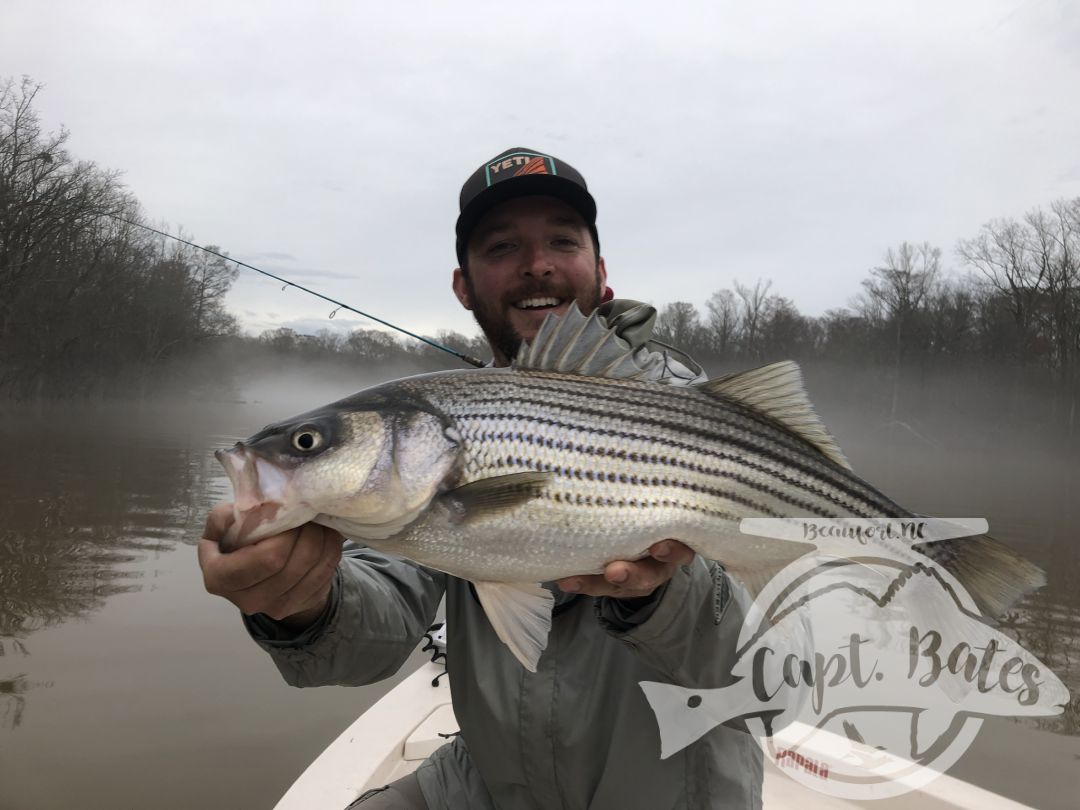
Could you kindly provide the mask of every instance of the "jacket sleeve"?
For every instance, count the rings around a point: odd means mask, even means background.
[[[627,604],[608,598],[597,600],[597,612],[601,623],[611,635],[628,645],[653,668],[662,673],[673,683],[690,687],[715,688],[729,683],[744,615],[738,599],[734,598],[733,585],[721,565],[698,555],[690,564],[679,569],[669,582],[653,596]]]
[[[409,656],[433,621],[445,588],[445,575],[414,563],[348,543],[336,573],[326,611],[314,624],[296,635],[262,614],[244,617],[245,625],[256,642],[269,653],[287,683],[300,687],[331,685],[363,685],[377,682],[395,673]]]

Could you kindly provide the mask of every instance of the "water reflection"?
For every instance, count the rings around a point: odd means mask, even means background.
[[[25,707],[26,701],[22,694],[28,689],[26,675],[20,675],[13,678],[4,679],[0,680],[0,728],[14,728],[20,725]]]
[[[1069,689],[1071,698],[1063,713],[1055,717],[1035,718],[1025,721],[1042,729],[1065,734],[1080,735],[1080,609],[1061,600],[1063,591],[1054,580],[1059,578],[1052,575],[1048,586],[1025,601],[1001,621],[1002,629],[1017,640],[1022,647],[1034,654],[1056,674]],[[1072,570],[1073,576],[1067,578],[1074,582],[1077,568],[1076,560],[1066,560],[1066,566]]]
[[[141,410],[111,410],[95,413],[72,407],[8,411],[0,422],[5,461],[0,467],[0,599],[0,721],[8,727],[18,726],[24,715],[30,683],[24,676],[9,673],[11,659],[32,654],[31,633],[74,619],[87,619],[115,595],[142,590],[156,557],[173,549],[178,542],[193,542],[211,496],[220,497],[218,468],[207,450],[205,432],[190,436],[164,425],[159,415]]]

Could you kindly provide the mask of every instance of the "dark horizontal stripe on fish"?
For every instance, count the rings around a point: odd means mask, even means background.
[[[883,509],[905,514],[896,504],[870,487],[852,471],[827,458],[807,440],[782,427],[773,419],[730,399],[722,399],[700,394],[692,399],[684,394],[693,387],[659,385],[650,383],[538,372],[523,372],[513,377],[502,376],[485,380],[486,386],[497,390],[500,395],[490,400],[469,395],[469,402],[500,404],[510,400],[596,415],[609,420],[623,418],[618,415],[618,408],[654,405],[668,415],[681,415],[739,430],[753,430],[755,425],[770,434],[761,437],[828,468],[833,486],[851,497],[875,505],[874,514]],[[589,406],[606,401],[616,407],[615,415],[610,411],[599,412]],[[550,396],[539,401],[518,396],[517,391],[529,391]],[[675,432],[689,432],[682,423],[664,423]],[[765,390],[778,390],[784,386],[775,385]],[[760,454],[770,455],[763,446]],[[742,424],[738,419],[747,420],[751,425]],[[563,401],[551,402],[551,396]],[[848,485],[843,485],[836,479],[843,479]],[[585,402],[566,401],[580,399]]]
[[[678,479],[651,477],[647,480],[642,476],[633,476],[640,480],[620,482],[645,488],[667,488],[682,489],[739,504],[758,511],[767,516],[779,517],[784,515],[771,508],[730,491]],[[525,459],[524,466],[529,469],[545,472],[553,472],[556,476],[567,479],[615,482],[616,474],[555,467],[547,463]],[[814,512],[816,508],[809,504],[798,500],[770,487],[756,484],[734,473],[720,473],[717,477],[733,480],[752,490],[774,497],[778,500]]]
[[[515,377],[512,386],[504,378],[473,387],[466,401],[473,404],[518,402],[597,413],[591,406],[597,403],[608,403],[615,407],[615,414],[610,410],[599,413],[608,418],[619,418],[618,409],[628,407],[655,406],[667,415],[682,416],[744,430],[751,426],[732,420],[732,416],[775,434],[782,443],[788,442],[793,449],[812,448],[814,453],[820,453],[805,440],[786,429],[779,427],[776,421],[734,401],[717,399],[704,394],[688,397],[685,392],[693,389],[639,383],[632,388],[624,381],[615,380],[600,384],[586,378],[568,380],[564,377],[556,378],[549,384],[533,382],[531,377]],[[518,393],[524,391],[547,396],[539,400],[529,398]],[[493,388],[488,397],[476,394],[477,388]],[[586,387],[589,382],[594,390],[578,391],[574,387]]]
[[[683,434],[689,433],[713,441],[734,441],[729,432],[719,432],[722,428],[753,432],[762,438],[822,464],[832,470],[848,472],[829,460],[816,448],[807,441],[769,420],[761,421],[753,411],[743,408],[736,413],[732,413],[736,406],[723,403],[713,404],[706,400],[696,400],[702,407],[698,409],[663,408],[663,417],[643,415],[632,418],[620,415],[618,408],[605,410],[595,406],[597,398],[581,402],[568,402],[566,398],[535,399],[518,396],[511,398],[504,396],[492,397],[470,396],[469,401],[470,406],[495,405],[509,406],[532,405],[546,411],[556,409],[572,414],[581,414],[608,422],[625,422],[632,425],[647,424]],[[693,427],[671,417],[680,415],[696,419],[709,427]],[[609,399],[610,404],[623,408],[641,404],[623,399]],[[518,413],[517,419],[529,418]],[[747,413],[754,414],[754,418],[747,417]]]
[[[641,400],[598,393],[619,390],[639,394],[670,413],[682,414],[713,424],[717,422],[735,430],[754,432],[754,425],[764,429],[755,433],[764,443],[769,441],[792,453],[778,456],[768,445],[743,442],[727,433],[718,439],[707,432],[687,427],[682,423],[661,420],[656,417],[646,417],[651,423],[680,435],[692,434],[720,443],[726,442],[797,470],[836,489],[856,501],[871,505],[868,514],[907,515],[903,509],[860,479],[854,472],[831,461],[809,442],[778,426],[773,420],[736,403],[700,395],[692,399],[679,393],[689,389],[623,380],[612,380],[547,372],[523,372],[516,375],[476,375],[472,372],[461,372],[462,377],[472,377],[468,396],[457,401],[472,406],[487,404],[499,406],[530,404],[544,410],[554,407],[567,412],[591,415],[606,422],[625,421],[632,425],[640,424],[644,419],[625,419],[616,412],[597,410],[589,406],[598,400],[604,400],[622,408],[642,405]],[[549,395],[546,400],[527,399],[516,394],[523,389]],[[497,396],[491,400],[477,395],[477,388],[493,389]],[[574,396],[588,398],[585,404],[564,401]],[[508,413],[505,418],[520,420],[531,418]],[[733,421],[730,417],[747,420],[751,425]],[[588,389],[588,394],[574,391],[575,387]],[[812,467],[807,466],[795,459],[805,459]],[[682,402],[688,407],[676,407]],[[692,409],[691,404],[703,406]]]
[[[624,423],[627,427],[622,430],[613,429],[617,435],[642,439],[659,438],[661,434],[643,434],[630,432],[630,428],[643,426],[655,427],[680,436],[690,435],[713,443],[728,443],[766,454],[771,454],[770,449],[742,441],[730,431],[722,433],[718,428],[727,427],[733,431],[752,432],[752,426],[731,422],[727,420],[707,420],[698,415],[699,419],[712,425],[719,421],[717,428],[707,429],[688,425],[682,422],[657,416],[637,416],[630,418],[612,412],[583,405],[521,398],[511,401],[501,398],[486,399],[473,397],[469,405],[476,406],[493,405],[508,408],[502,414],[496,411],[468,412],[465,418],[504,418],[522,422],[533,420],[545,423],[549,417],[523,414],[521,406],[530,405],[545,413],[556,411],[562,412],[568,417],[585,417],[575,425],[577,429],[586,431],[597,430],[593,425],[601,424]],[[781,441],[775,441],[772,436],[757,434],[762,441],[781,446],[789,452],[782,457],[787,461],[794,455],[808,455],[809,446],[804,443],[786,445]],[[782,438],[787,436],[770,425],[772,432]],[[819,452],[811,449],[815,461],[819,458],[824,461]],[[576,423],[558,422],[564,426]]]
[[[905,514],[902,509],[855,477],[835,475],[843,469],[835,465],[820,465],[802,462],[808,455],[807,446],[797,446],[792,453],[778,452],[771,446],[754,443],[729,434],[718,435],[654,418],[635,420],[628,423],[637,426],[644,424],[667,429],[674,437],[653,433],[647,434],[564,421],[549,417],[521,415],[517,413],[492,411],[488,412],[471,412],[457,417],[458,421],[490,419],[506,419],[510,421],[540,424],[571,431],[577,431],[631,441],[654,443],[671,449],[693,452],[712,457],[719,457],[720,451],[681,441],[678,437],[689,435],[705,440],[713,444],[728,444],[773,462],[778,466],[794,469],[812,480],[823,483],[868,506],[868,514]],[[610,422],[612,418],[610,414],[578,408],[573,413],[587,415]],[[550,409],[552,404],[528,400],[530,404]],[[516,404],[499,401],[490,404],[506,406]],[[810,489],[804,484],[795,484],[804,489]],[[816,450],[809,450],[823,460]],[[762,437],[763,442],[769,441],[767,437]]]
[[[528,417],[532,422],[569,430],[657,445],[669,450],[682,451],[730,462],[780,478],[805,492],[814,494],[841,507],[858,513],[861,507],[867,517],[886,513],[896,516],[905,516],[906,512],[888,500],[874,500],[875,492],[864,485],[859,489],[854,489],[841,480],[825,475],[814,469],[801,464],[793,456],[768,453],[766,449],[732,439],[726,443],[741,447],[753,455],[772,461],[778,469],[755,464],[739,454],[728,454],[716,449],[654,434],[632,434],[605,428],[584,428],[579,425],[543,417]],[[643,457],[641,461],[673,466],[681,462],[675,455]],[[472,414],[475,419],[502,418],[492,414]],[[785,473],[783,469],[792,469],[802,473],[804,478]],[[827,490],[834,490],[846,496],[847,500],[832,495]],[[538,437],[535,444],[545,444],[545,439]],[[524,421],[526,417],[518,417],[513,421]],[[521,438],[532,434],[520,432]],[[814,512],[822,515],[822,510],[818,509]]]
[[[529,434],[515,434],[515,438],[532,445],[575,452],[585,455],[616,458],[623,461],[656,464],[689,471],[708,477],[731,480],[822,517],[844,517],[866,504],[851,504],[829,493],[808,485],[802,480],[751,462],[740,456],[715,452],[705,452],[687,445],[684,449],[692,449],[697,454],[721,459],[764,474],[791,485],[801,492],[816,496],[840,508],[835,512],[830,512],[819,505],[786,494],[781,490],[757,483],[750,478],[737,472],[706,466],[675,456],[645,455],[638,452],[613,448],[607,449],[550,439]],[[604,481],[639,486],[673,486],[686,488],[723,498],[728,496],[724,490],[669,479],[630,473],[574,468],[509,456],[506,461],[515,460],[514,466],[553,472],[562,477]],[[505,441],[502,435],[490,431],[479,435],[480,440]]]
[[[671,415],[681,415],[744,430],[749,426],[731,421],[730,416],[743,419],[778,436],[778,442],[794,449],[809,449],[826,464],[833,465],[833,461],[827,459],[805,439],[782,427],[773,419],[730,399],[722,399],[699,393],[695,396],[686,396],[694,387],[660,385],[624,380],[610,380],[572,375],[555,376],[538,372],[523,372],[513,377],[490,378],[472,389],[468,401],[475,403],[488,401],[475,395],[476,388],[495,388],[493,403],[513,400],[593,412],[586,406],[605,401],[618,408],[629,406],[639,407],[652,405]],[[517,395],[518,390],[549,395],[539,402]],[[838,473],[854,480],[860,480],[850,471],[836,464]],[[582,403],[565,401],[581,398]],[[609,410],[605,415],[612,418]]]
[[[540,499],[553,500],[559,503],[605,508],[605,507],[622,508],[669,507],[711,515],[723,519],[737,522],[741,519],[738,515],[698,504],[683,502],[676,499],[666,498],[645,499],[623,498],[576,493],[563,495],[557,492],[553,493],[544,492],[540,494]]]

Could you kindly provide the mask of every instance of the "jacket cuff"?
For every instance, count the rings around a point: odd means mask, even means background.
[[[686,606],[693,578],[691,567],[697,564],[698,557],[690,565],[681,566],[667,583],[645,621],[624,631],[615,633],[616,637],[640,643],[645,643],[665,636],[672,624],[685,616]]]
[[[594,601],[595,613],[601,624],[608,632],[616,635],[628,632],[646,622],[656,610],[669,586],[670,581],[660,586],[647,596],[628,599],[620,599],[612,597],[600,597]]]
[[[242,615],[244,625],[255,642],[267,649],[299,649],[315,643],[336,618],[340,599],[340,567],[335,572],[326,606],[321,614],[312,624],[300,631],[294,630],[264,614]]]
[[[661,592],[654,592],[655,602],[642,611],[642,620],[623,629],[616,623],[604,624],[614,636],[638,644],[648,644],[663,639],[672,631],[687,622],[689,616],[699,616],[698,604],[701,598],[711,599],[711,609],[713,623],[719,625],[731,600],[730,582],[722,566],[714,561],[708,561],[698,555],[691,563],[679,569]],[[688,604],[692,598],[693,605]]]

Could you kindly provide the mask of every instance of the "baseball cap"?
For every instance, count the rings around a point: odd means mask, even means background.
[[[493,207],[512,198],[527,195],[548,195],[561,199],[579,212],[598,244],[595,222],[596,218],[596,205],[580,172],[556,157],[522,147],[516,147],[504,151],[481,166],[465,181],[459,196],[459,216],[455,227],[457,239],[457,252],[459,263],[463,263],[469,236],[483,215]]]

